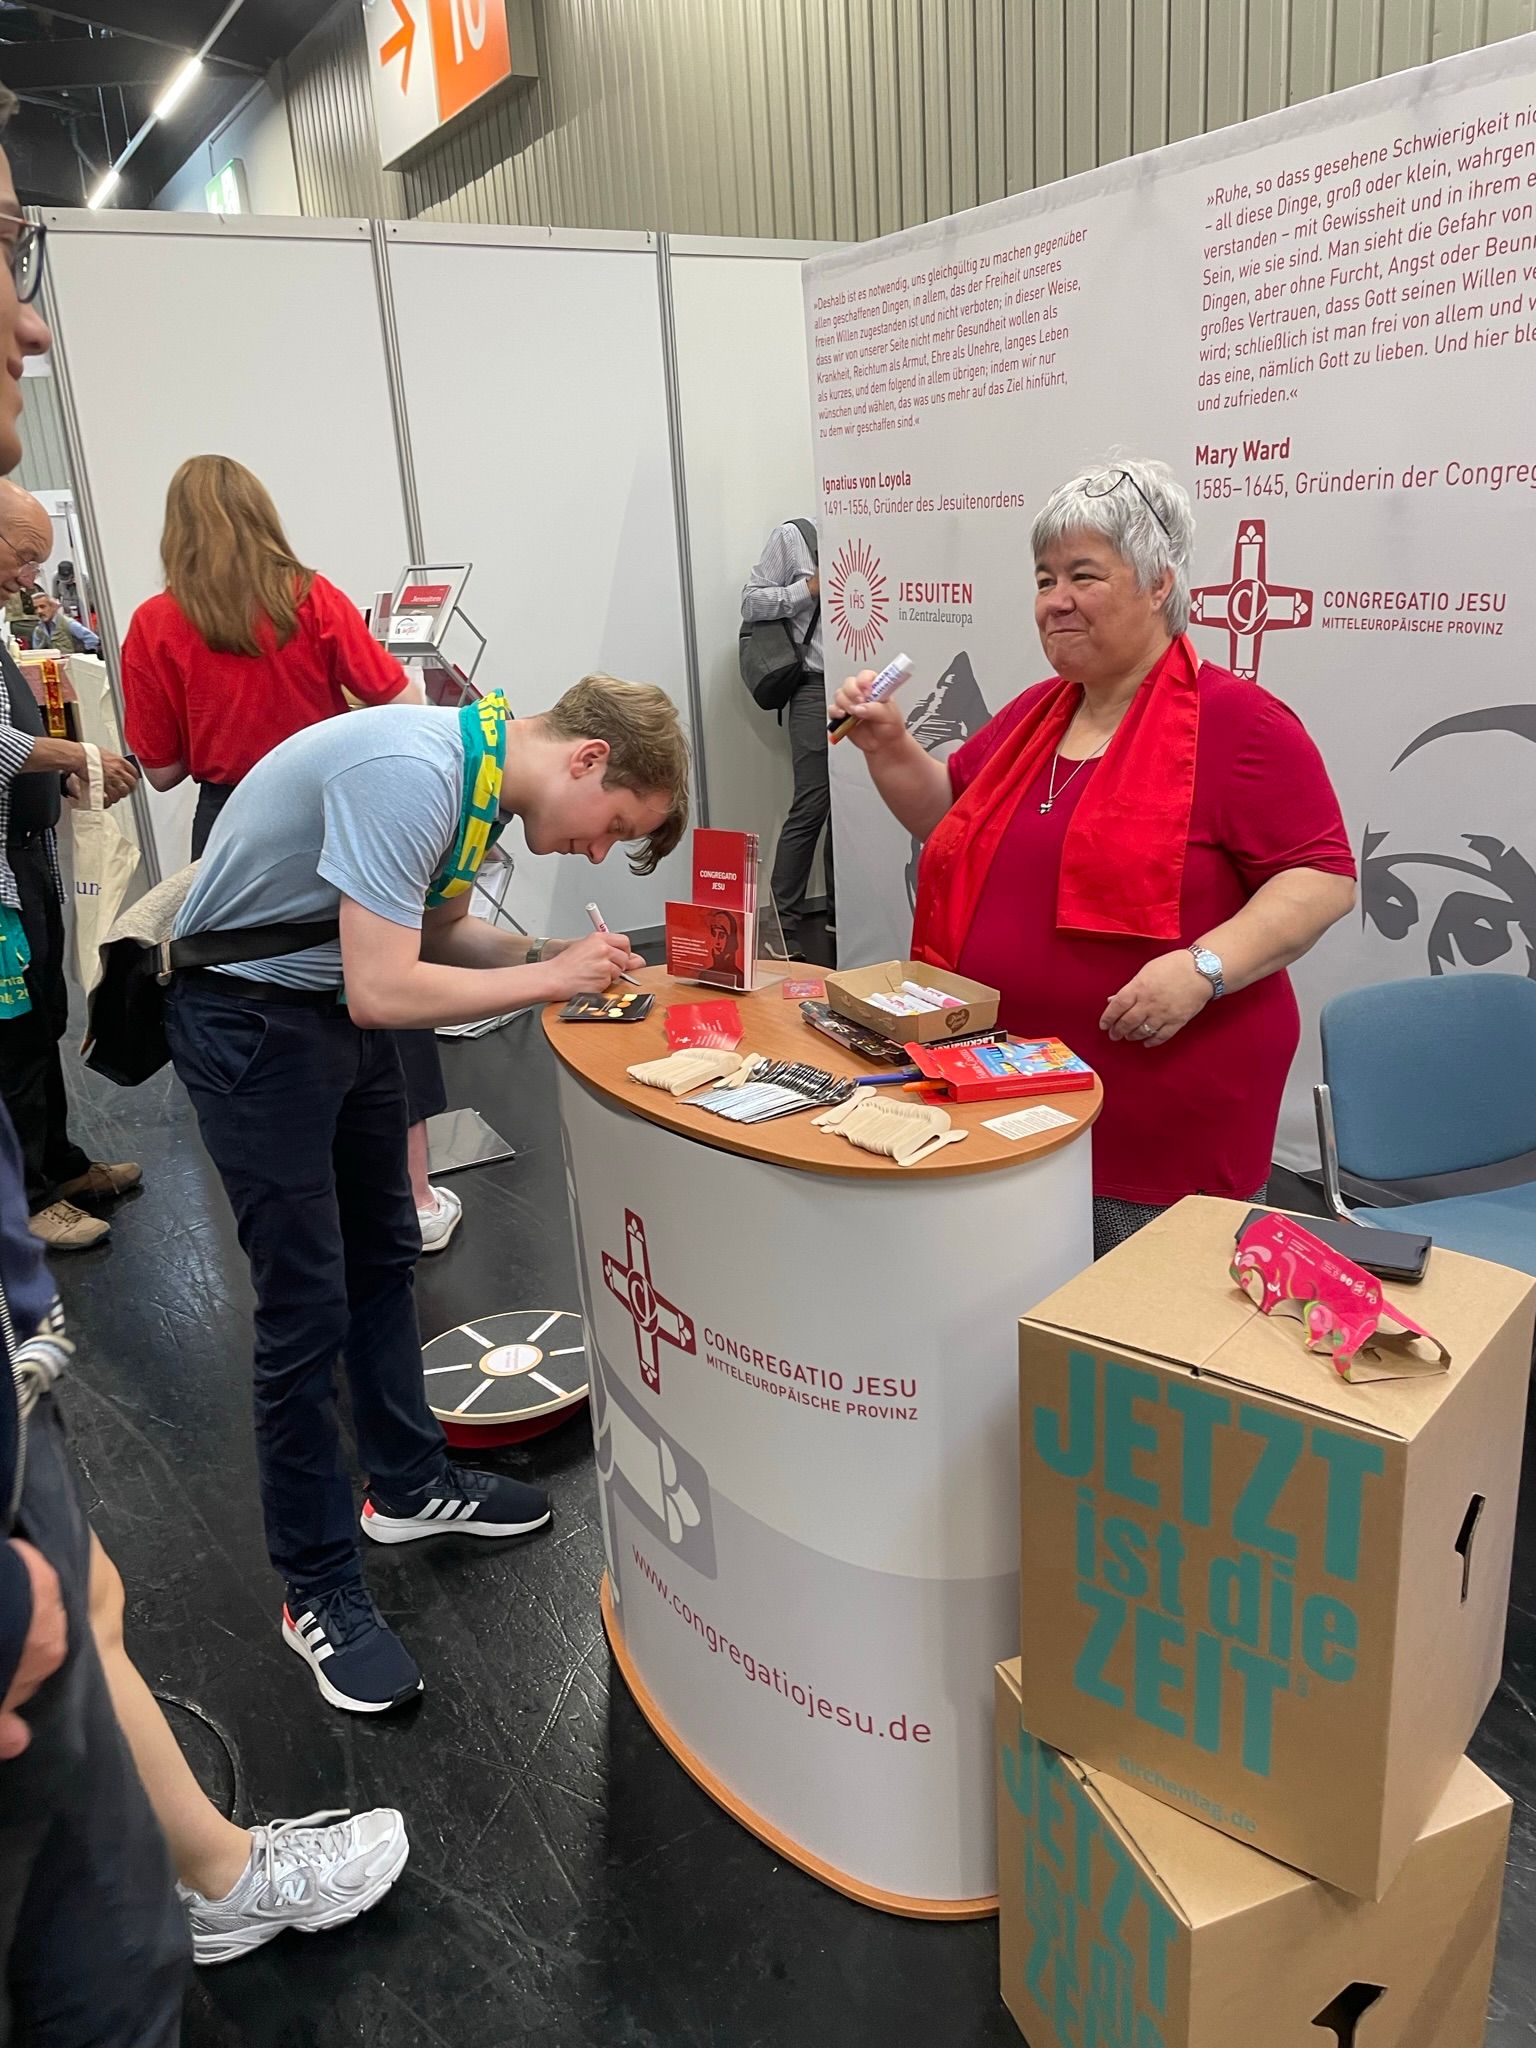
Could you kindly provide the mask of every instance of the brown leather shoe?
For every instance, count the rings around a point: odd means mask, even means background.
[[[84,1251],[102,1243],[110,1234],[110,1225],[101,1218],[89,1215],[67,1202],[57,1201],[31,1216],[29,1227],[33,1235],[54,1252]]]
[[[111,1199],[137,1188],[142,1183],[142,1170],[138,1164],[130,1162],[112,1164],[97,1162],[92,1164],[85,1174],[60,1184],[56,1194],[66,1203],[82,1198],[89,1200]]]

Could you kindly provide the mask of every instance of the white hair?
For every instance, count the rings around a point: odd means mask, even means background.
[[[1189,570],[1193,552],[1194,522],[1189,497],[1165,462],[1115,457],[1076,476],[1055,491],[1037,515],[1031,528],[1031,546],[1035,559],[1070,534],[1087,532],[1100,536],[1133,568],[1139,589],[1150,590],[1165,572],[1172,571],[1173,585],[1163,607],[1168,630],[1175,638],[1187,629],[1190,610]]]

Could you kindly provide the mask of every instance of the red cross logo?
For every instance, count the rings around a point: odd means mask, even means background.
[[[637,1354],[644,1383],[655,1394],[661,1393],[660,1347],[663,1342],[691,1355],[697,1350],[692,1320],[668,1300],[658,1294],[651,1279],[649,1255],[644,1222],[635,1212],[625,1211],[628,1262],[627,1266],[611,1253],[603,1252],[603,1277],[608,1290],[624,1305],[634,1322]]]
[[[1191,623],[1225,627],[1229,635],[1229,668],[1242,679],[1257,680],[1265,631],[1307,626],[1312,623],[1313,591],[1268,582],[1266,525],[1263,520],[1247,520],[1240,525],[1235,542],[1231,582],[1224,586],[1205,586],[1191,592]]]

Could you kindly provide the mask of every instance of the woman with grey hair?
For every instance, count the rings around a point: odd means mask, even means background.
[[[932,760],[906,732],[899,710],[867,701],[872,671],[849,680],[835,698],[888,809],[926,845],[920,862],[912,955],[1000,988],[1002,1022],[1019,1035],[1059,1035],[1100,1071],[1106,1099],[1094,1140],[1096,1256],[1191,1192],[1252,1199],[1268,1179],[1282,1089],[1299,1037],[1299,1015],[1286,970],[1354,903],[1354,866],[1338,803],[1317,749],[1292,711],[1265,690],[1203,661],[1188,637],[1193,524],[1188,497],[1165,464],[1127,459],[1077,476],[1054,493],[1034,521],[1035,620],[1053,676],[1019,695],[944,763]]]

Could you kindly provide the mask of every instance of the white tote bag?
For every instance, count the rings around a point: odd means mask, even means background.
[[[100,749],[86,742],[83,749],[88,763],[85,795],[73,806],[74,944],[76,972],[82,987],[88,995],[102,973],[100,946],[125,904],[141,860],[139,847],[127,836],[106,807]]]

